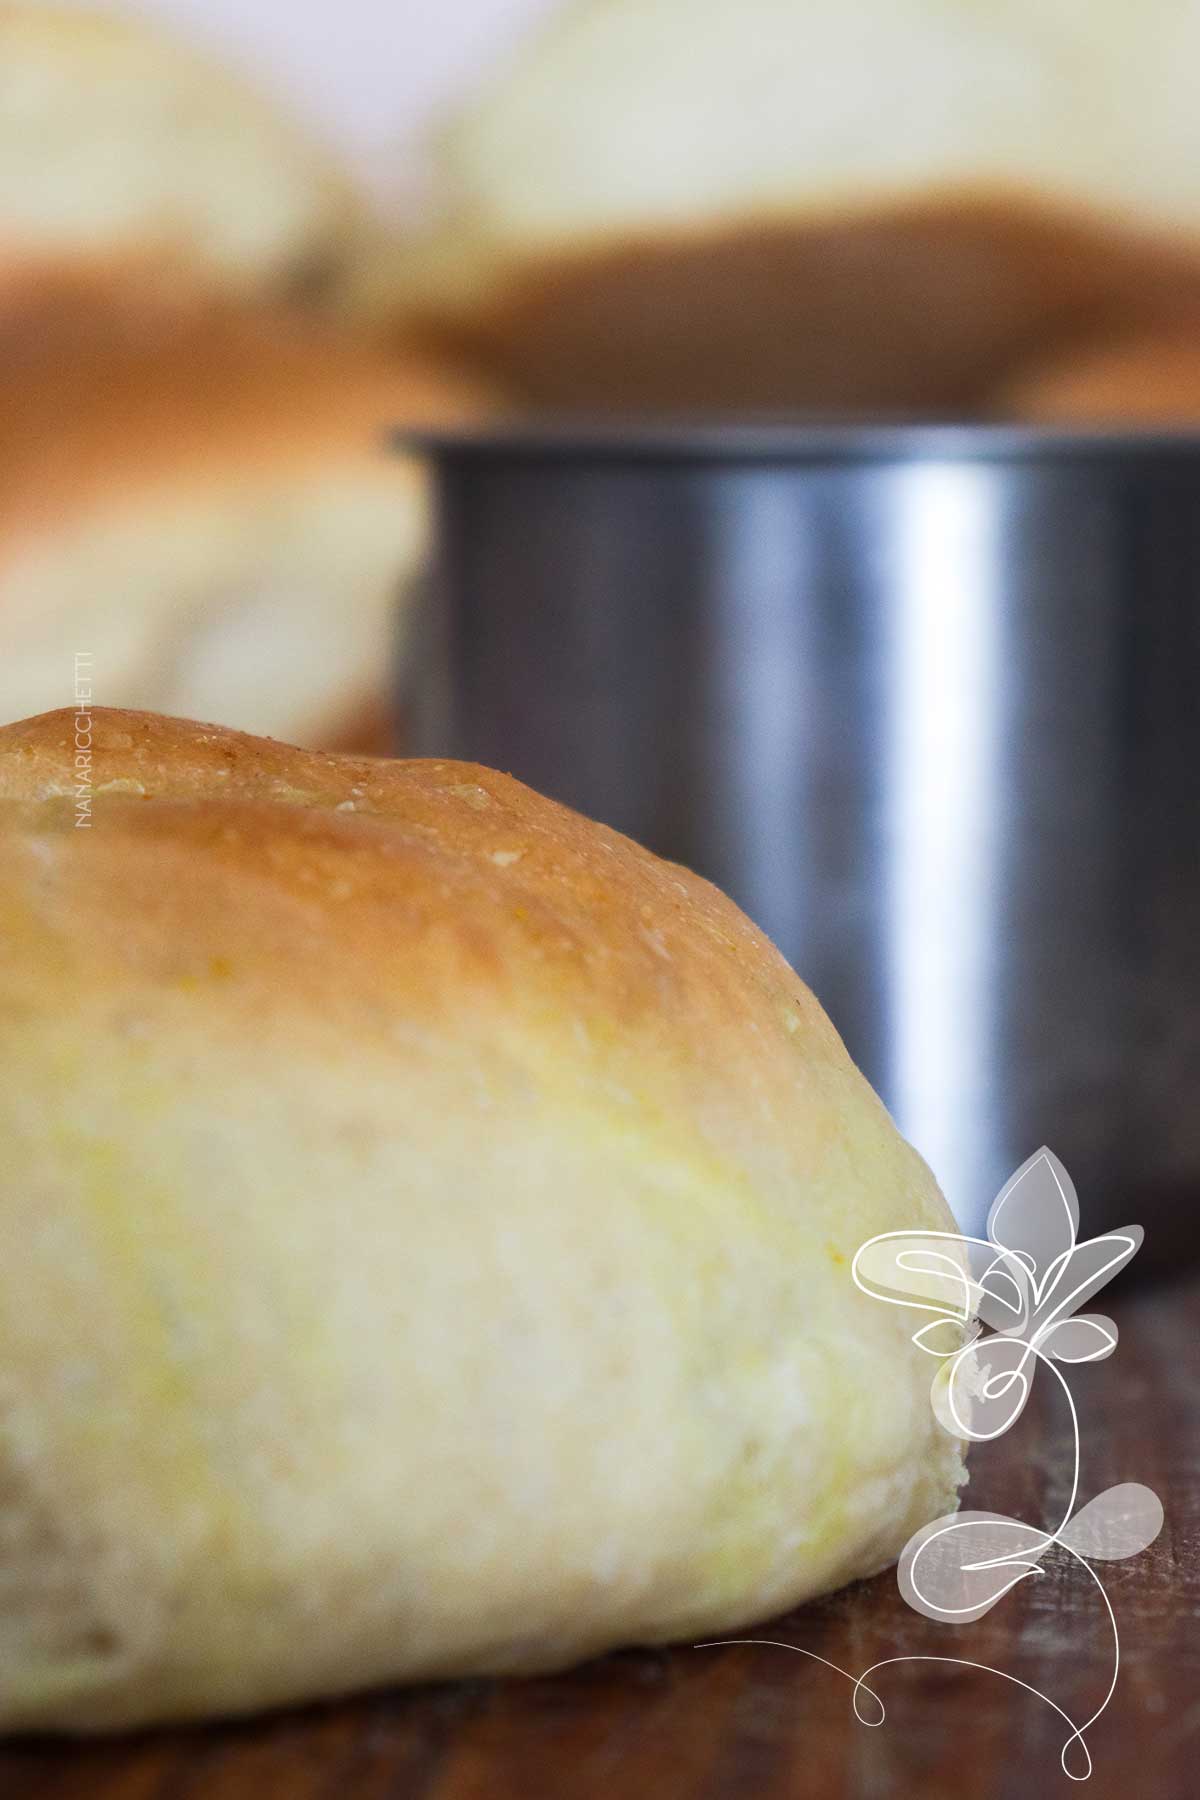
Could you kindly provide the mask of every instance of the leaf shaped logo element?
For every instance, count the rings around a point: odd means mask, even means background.
[[[987,1241],[999,1253],[977,1277],[984,1296],[978,1315],[998,1330],[1029,1337],[1034,1344],[1051,1325],[1072,1314],[1122,1268],[1141,1245],[1143,1234],[1138,1225],[1078,1243],[1079,1207],[1074,1185],[1061,1161],[1044,1145],[1010,1177],[993,1203],[988,1216]],[[1077,1356],[1064,1356],[1062,1360],[1082,1360]]]
[[[1118,1560],[1138,1554],[1157,1538],[1164,1522],[1163,1508],[1157,1496],[1149,1488],[1137,1483],[1123,1483],[1107,1489],[1080,1509],[1059,1532],[1057,1539],[1076,1555],[1099,1560]]]
[[[1072,1318],[1064,1318],[1045,1327],[1039,1337],[1038,1348],[1044,1354],[1066,1363],[1082,1363],[1099,1361],[1112,1354],[1116,1347],[1118,1336],[1116,1325],[1104,1315],[1079,1315]]]
[[[947,1515],[920,1529],[907,1543],[898,1564],[898,1585],[909,1606],[931,1618],[948,1623],[969,1623],[981,1617],[1021,1581],[1038,1573],[1037,1563],[1051,1541],[1047,1534],[1012,1518],[984,1511],[964,1511]]]
[[[966,1326],[975,1312],[979,1289],[971,1276],[966,1240],[955,1233],[904,1230],[880,1234],[861,1245],[853,1259],[852,1276],[861,1291],[886,1303],[932,1313],[937,1320],[956,1320]],[[922,1342],[921,1347],[943,1356],[947,1352]]]
[[[1041,1284],[1039,1297],[1026,1334],[1037,1345],[1054,1325],[1070,1316],[1114,1277],[1131,1259],[1144,1240],[1141,1226],[1132,1225],[1076,1245],[1049,1269]],[[1115,1328],[1109,1320],[1107,1328],[1115,1334]]]
[[[1038,1574],[1041,1557],[1056,1542],[1077,1556],[1116,1561],[1140,1553],[1159,1535],[1165,1515],[1155,1493],[1141,1484],[1129,1483],[1112,1487],[1090,1501],[1055,1535],[1004,1515],[980,1511],[952,1512],[920,1529],[907,1543],[898,1564],[898,1584],[905,1599],[914,1609],[942,1622],[963,1623],[978,1620],[1021,1581]]]
[[[995,1199],[989,1211],[986,1230],[988,1241],[1026,1265],[1035,1281],[1035,1298],[1041,1299],[1039,1279],[1073,1249],[1078,1238],[1079,1208],[1075,1187],[1060,1160],[1044,1145],[1014,1172]]]

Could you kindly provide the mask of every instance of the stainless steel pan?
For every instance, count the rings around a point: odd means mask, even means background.
[[[1160,1260],[1200,1246],[1200,687],[1200,437],[1069,437],[984,427],[529,432],[434,441],[439,520],[434,574],[412,691],[419,750],[493,763],[708,875],[736,897],[811,983],[903,1129],[934,1167],[963,1225],[975,1230],[1005,1176],[1044,1140],[1061,1154],[1081,1190],[1086,1228],[1141,1217]]]

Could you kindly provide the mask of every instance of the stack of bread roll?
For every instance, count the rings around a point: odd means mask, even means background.
[[[1195,96],[1200,10],[1165,0],[1130,6],[1046,0],[947,8],[937,0],[704,0],[613,0],[568,5],[527,38],[508,64],[443,123],[428,144],[432,206],[405,263],[407,313],[436,343],[470,355],[545,406],[621,411],[796,411],[1079,417],[1098,409],[1180,412],[1171,388],[1181,345],[1200,335],[1200,116]],[[1136,338],[1148,351],[1161,334],[1177,347],[1148,390],[1090,373],[1092,356]]]
[[[0,717],[19,718],[53,698],[69,700],[75,652],[87,657],[96,694],[220,722],[233,721],[302,743],[384,748],[389,677],[397,667],[394,646],[425,549],[427,504],[422,470],[388,442],[389,427],[473,417],[479,403],[471,385],[429,361],[393,353],[289,312],[184,299],[152,305],[67,291],[0,319],[0,360],[5,368],[5,406],[0,415],[0,602]]]
[[[75,654],[87,657],[97,700],[180,711],[309,743],[384,748],[394,636],[424,553],[428,513],[421,470],[388,441],[394,429],[475,419],[486,407],[482,386],[381,332],[380,299],[391,237],[336,164],[268,104],[201,55],[151,26],[69,6],[0,5],[0,721],[71,701]]]
[[[430,212],[403,232],[381,221],[330,156],[224,69],[151,25],[65,5],[0,2],[0,345],[6,393],[0,425],[0,720],[69,701],[74,654],[89,656],[97,699],[191,713],[312,744],[383,747],[393,636],[424,554],[428,513],[421,470],[387,446],[388,428],[477,421],[507,396],[553,412],[910,415],[1094,423],[1186,423],[1200,416],[1200,119],[1191,96],[1200,14],[1164,0],[1131,9],[1051,0],[950,11],[931,0],[847,8],[838,0],[568,0],[461,104],[428,145]]]

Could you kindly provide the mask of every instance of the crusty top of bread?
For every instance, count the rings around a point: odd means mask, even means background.
[[[285,1008],[316,997],[279,973],[279,949],[320,936],[335,958],[306,957],[315,984],[363,1000],[394,982],[406,991],[425,980],[413,947],[417,940],[459,979],[517,996],[553,992],[561,1005],[618,1003],[621,1011],[657,1010],[684,1042],[717,1012],[784,1040],[800,1029],[833,1062],[845,1058],[834,1031],[782,958],[729,900],[705,881],[495,771],[455,761],[374,759],[303,750],[222,728],[135,711],[90,710],[92,822],[88,839],[75,827],[76,715],[68,709],[0,727],[0,801],[19,802],[22,826],[37,831],[61,866],[103,863],[113,906],[97,923],[117,963],[185,962],[204,969],[206,953],[245,951],[244,975]]]
[[[771,1184],[808,1178],[815,1146],[854,1116],[854,1156],[877,1165],[898,1199],[940,1225],[948,1216],[927,1168],[912,1151],[897,1165],[894,1130],[821,1008],[778,952],[728,898],[702,879],[494,771],[450,760],[386,761],[303,751],[234,732],[149,714],[98,710],[91,714],[92,825],[75,827],[75,716],[67,710],[0,728],[0,798],[8,877],[0,889],[0,925],[39,991],[64,979],[130,1002],[139,990],[175,990],[190,1013],[242,1024],[262,1041],[328,1034],[388,1051],[398,1024],[437,1023],[438,1042],[507,1047],[515,1059],[616,1094],[634,1114],[684,1119]]]

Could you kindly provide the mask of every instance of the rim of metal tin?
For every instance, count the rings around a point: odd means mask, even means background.
[[[928,461],[974,463],[1076,462],[1200,464],[1200,429],[1121,430],[1113,428],[1080,430],[997,424],[769,420],[728,422],[698,421],[541,420],[537,418],[455,430],[398,430],[390,436],[395,448],[426,453],[438,460],[504,460],[512,462],[709,462],[789,465]]]

